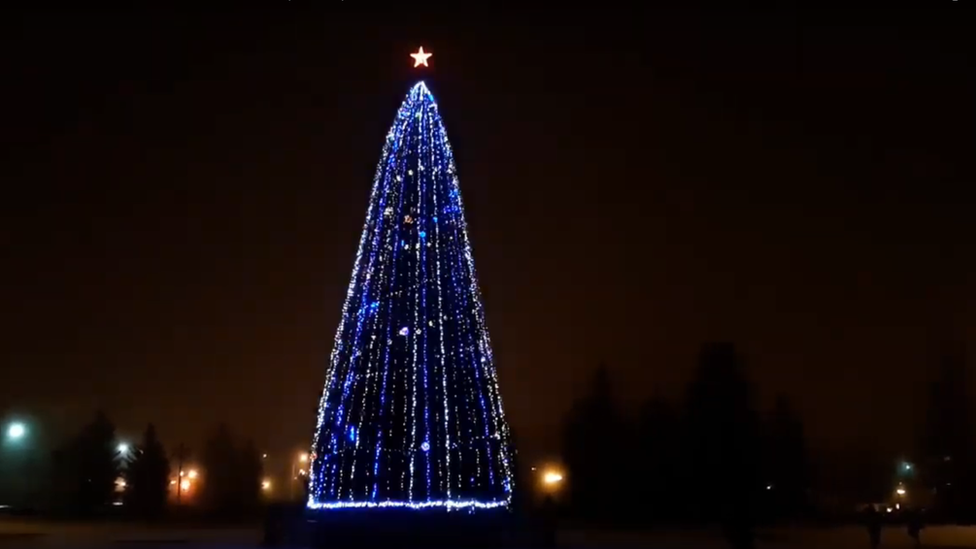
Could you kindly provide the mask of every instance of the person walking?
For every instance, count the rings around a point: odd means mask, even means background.
[[[556,502],[551,495],[547,495],[543,501],[539,509],[539,525],[542,538],[542,547],[547,548],[553,548],[557,546],[558,521],[558,511]]]
[[[920,509],[913,509],[909,511],[907,519],[907,532],[914,542],[915,547],[917,548],[921,547],[920,535],[921,531],[924,527],[922,513]]]
[[[873,504],[869,504],[865,510],[865,525],[868,531],[871,549],[876,549],[879,547],[881,539],[881,531],[882,523],[881,516]]]

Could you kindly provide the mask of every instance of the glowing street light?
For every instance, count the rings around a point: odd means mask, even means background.
[[[271,484],[270,480],[264,480],[261,485],[263,491],[269,491],[271,487]]]
[[[188,471],[187,476],[191,479],[196,479],[198,475],[197,471],[193,469],[192,469]]]
[[[906,489],[902,487],[898,487],[896,490],[896,494],[900,496],[905,496],[907,492],[906,493]]]
[[[550,466],[542,469],[540,478],[542,486],[542,488],[545,492],[552,493],[559,491],[564,480],[564,474],[560,469]]]
[[[563,479],[563,475],[557,471],[549,470],[551,471],[546,471],[543,475],[543,483],[547,485],[554,485],[560,483]]]
[[[128,444],[123,442],[123,443],[118,444],[117,449],[117,451],[121,454],[127,454],[129,450],[129,446]]]
[[[299,455],[299,461],[302,463],[304,463],[308,461],[308,455],[307,453],[303,453]]]
[[[8,439],[15,440],[19,440],[25,437],[27,433],[27,429],[24,423],[18,422],[14,422],[9,424],[6,430],[6,435]]]

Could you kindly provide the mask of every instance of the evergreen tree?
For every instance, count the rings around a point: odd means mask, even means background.
[[[237,452],[238,467],[240,476],[239,485],[240,490],[239,499],[245,512],[255,511],[260,505],[261,497],[261,487],[263,479],[263,465],[260,452],[251,439],[247,439],[239,448]]]
[[[594,374],[587,394],[575,402],[567,418],[563,433],[563,456],[571,476],[568,486],[570,504],[574,512],[585,517],[606,521],[618,511],[619,497],[624,491],[624,468],[627,458],[623,439],[624,429],[623,422],[615,406],[609,369],[601,364]]]
[[[68,499],[67,504],[77,513],[88,515],[102,512],[112,504],[120,471],[120,461],[114,425],[103,412],[99,411],[91,422],[82,429],[81,433],[71,440],[66,448],[60,452],[57,467],[63,469],[58,476],[64,483],[64,494]]]
[[[745,374],[744,366],[733,345],[729,343],[712,343],[704,346],[701,352],[696,376],[689,386],[686,404],[686,456],[688,489],[693,498],[693,512],[699,519],[716,520],[736,526],[755,519],[757,499],[761,487],[760,470],[760,445],[759,418],[753,404],[753,393],[751,385]]]
[[[205,441],[201,458],[203,470],[205,474],[200,493],[202,502],[207,509],[218,514],[232,514],[239,511],[238,493],[240,489],[241,475],[238,468],[239,462],[234,436],[227,424],[220,424],[213,430]]]
[[[513,468],[509,429],[502,408],[494,362],[465,221],[453,154],[435,100],[422,81],[409,91],[386,138],[376,174],[362,236],[326,376],[312,448],[309,507],[319,509],[375,507],[438,508],[507,508],[511,503]]]
[[[144,433],[142,441],[133,451],[133,456],[126,469],[126,487],[124,500],[127,511],[139,516],[150,517],[159,516],[165,510],[169,486],[170,467],[166,451],[159,439],[153,424],[149,424]]]
[[[938,370],[938,378],[931,384],[927,409],[921,434],[920,451],[924,476],[929,488],[935,495],[936,511],[946,519],[957,520],[972,520],[976,515],[971,494],[976,485],[976,471],[974,467],[972,408],[969,399],[968,381],[965,353],[959,348],[945,355]]]
[[[211,434],[205,442],[202,457],[202,463],[205,473],[201,494],[204,505],[209,511],[224,517],[237,517],[253,513],[260,506],[263,467],[260,453],[250,440],[240,442],[226,424],[221,424]]]
[[[806,508],[806,492],[809,481],[809,473],[803,425],[788,399],[780,395],[776,400],[772,413],[767,424],[766,435],[767,450],[764,472],[767,489],[764,498],[775,518],[793,518]]]
[[[684,492],[681,459],[680,419],[674,407],[668,402],[660,398],[652,398],[642,406],[637,425],[635,459],[631,460],[629,476],[633,479],[633,486],[641,504],[636,506],[644,521],[663,522],[678,519]]]

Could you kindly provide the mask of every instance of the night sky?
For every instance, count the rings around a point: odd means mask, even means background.
[[[383,138],[409,85],[424,78],[438,100],[457,159],[461,188],[508,415],[524,450],[532,455],[557,449],[558,421],[601,360],[609,365],[629,406],[650,395],[679,397],[703,340],[733,340],[742,349],[764,405],[780,392],[794,398],[815,448],[859,445],[871,428],[884,448],[905,449],[924,404],[923,389],[941,352],[954,341],[976,342],[976,221],[972,171],[976,95],[967,17],[953,4],[926,12],[731,14],[656,13],[603,16],[489,13],[372,17],[273,2],[264,10],[191,15],[157,12],[10,14],[2,25],[0,284],[0,413],[36,413],[56,432],[76,427],[102,406],[131,439],[153,420],[165,442],[199,445],[205,432],[222,419],[272,452],[307,446]],[[430,69],[414,70],[409,54],[422,45],[433,54]]]

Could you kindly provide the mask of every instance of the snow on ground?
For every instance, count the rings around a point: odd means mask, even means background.
[[[600,548],[615,549],[723,549],[729,547],[717,533],[699,532],[652,532],[648,533],[616,532],[563,532],[560,537],[561,545],[574,549]],[[866,529],[857,527],[779,529],[762,531],[756,545],[757,549],[869,549],[869,542]],[[922,534],[923,547],[950,549],[976,548],[976,527],[941,526],[925,528]],[[881,548],[911,548],[915,545],[903,527],[888,527],[883,530]]]
[[[209,528],[169,526],[165,527],[115,524],[56,523],[0,521],[0,549],[238,549],[258,547],[261,533],[257,528]],[[569,549],[723,549],[728,546],[715,533],[699,532],[650,532],[646,533],[566,530],[560,533],[560,546]],[[804,528],[763,531],[756,549],[865,549],[869,547],[866,531],[856,526],[820,529]],[[950,549],[976,548],[976,527],[929,527],[922,532],[923,547]],[[903,528],[892,527],[884,529],[881,547],[894,549],[914,547]]]
[[[161,549],[169,547],[187,549],[235,549],[241,547],[257,547],[262,534],[258,528],[213,528],[139,525],[135,524],[49,522],[0,520],[0,549],[92,549],[140,547],[144,549]]]

